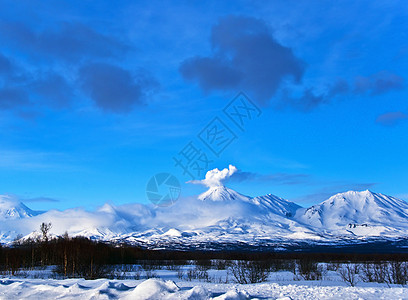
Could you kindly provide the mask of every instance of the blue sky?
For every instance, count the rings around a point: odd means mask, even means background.
[[[159,172],[171,172],[181,181],[183,196],[200,193],[204,188],[184,183],[192,179],[173,160],[190,141],[212,160],[205,170],[235,165],[241,172],[227,184],[239,192],[253,196],[272,193],[306,206],[323,200],[337,192],[367,189],[407,199],[408,137],[407,71],[408,67],[408,14],[403,1],[233,1],[200,2],[196,1],[98,1],[3,1],[0,16],[0,193],[16,195],[34,209],[65,208],[79,206],[91,209],[108,201],[118,204],[133,202],[147,203],[145,188],[150,177]],[[216,116],[237,136],[218,156],[211,152],[198,136]],[[241,91],[263,112],[246,123],[242,131],[222,111]]]

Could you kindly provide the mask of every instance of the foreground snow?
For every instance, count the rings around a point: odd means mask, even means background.
[[[305,284],[289,284],[267,283],[243,285],[235,284],[221,284],[183,281],[177,282],[169,280],[165,281],[161,279],[135,280],[113,280],[103,279],[95,280],[73,279],[58,280],[44,279],[23,279],[5,278],[0,280],[0,299],[136,299],[140,300],[145,299],[231,299],[408,299],[408,288],[394,287],[349,287],[334,285],[320,286],[315,283]]]

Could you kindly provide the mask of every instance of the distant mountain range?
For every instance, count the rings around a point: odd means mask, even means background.
[[[11,241],[20,233],[26,237],[33,236],[42,222],[52,222],[51,234],[62,235],[66,230],[70,236],[80,235],[100,240],[129,243],[151,248],[191,248],[220,249],[240,245],[244,247],[269,247],[275,249],[286,249],[308,244],[319,245],[352,243],[357,244],[385,240],[389,241],[408,240],[408,203],[397,198],[369,191],[356,192],[352,191],[337,194],[319,204],[306,208],[271,194],[255,197],[246,196],[224,186],[220,185],[210,189],[197,197],[181,199],[170,207],[156,207],[139,204],[133,204],[117,206],[106,204],[95,211],[90,212],[79,208],[62,211],[53,210],[41,213],[33,211],[22,203],[8,196],[0,196],[0,242],[7,243]]]

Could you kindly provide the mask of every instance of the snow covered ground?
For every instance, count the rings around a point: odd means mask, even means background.
[[[293,273],[284,271],[271,273],[266,283],[250,284],[245,285],[233,283],[223,283],[205,282],[196,280],[190,281],[178,279],[175,271],[165,270],[156,270],[158,278],[135,280],[128,279],[122,280],[98,279],[99,280],[67,279],[62,280],[54,279],[38,279],[39,273],[26,274],[27,278],[8,277],[0,279],[0,299],[138,299],[228,299],[340,299],[344,300],[355,299],[408,299],[408,288],[397,286],[388,287],[384,284],[360,282],[357,287],[350,287],[340,280],[335,272],[329,272],[323,280],[309,281],[303,281],[293,280]],[[226,275],[225,271],[210,270],[210,275],[214,276],[218,274],[221,280]]]
[[[408,299],[408,288],[396,287],[391,288],[378,286],[366,287],[347,287],[339,284],[327,285],[329,282],[318,283],[314,282],[306,283],[289,282],[285,284],[279,283],[264,283],[243,285],[237,284],[216,284],[216,283],[176,281],[158,279],[138,280],[115,280],[101,279],[95,280],[73,279],[58,280],[46,279],[21,279],[5,278],[0,280],[0,299],[136,299],[140,300],[145,299],[242,299],[360,299]]]

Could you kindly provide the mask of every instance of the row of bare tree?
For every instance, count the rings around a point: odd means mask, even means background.
[[[328,267],[337,272],[344,281],[353,286],[359,281],[406,285],[408,281],[408,253],[386,254],[320,253],[289,253],[267,252],[223,251],[180,251],[150,250],[126,244],[112,244],[95,241],[82,237],[71,237],[66,235],[50,238],[51,223],[44,223],[40,226],[39,233],[30,238],[17,238],[12,246],[0,247],[0,272],[6,272],[14,276],[21,269],[32,269],[38,267],[55,266],[54,270],[60,277],[81,277],[91,279],[109,276],[113,265],[144,265],[144,270],[156,268],[176,266],[189,264],[194,260],[198,266],[197,272],[192,271],[186,275],[191,277],[198,276],[205,277],[207,268],[228,269],[237,283],[251,283],[265,281],[271,271],[287,270],[292,272],[299,278],[305,280],[321,280]],[[322,268],[322,262],[326,263],[326,270]]]

